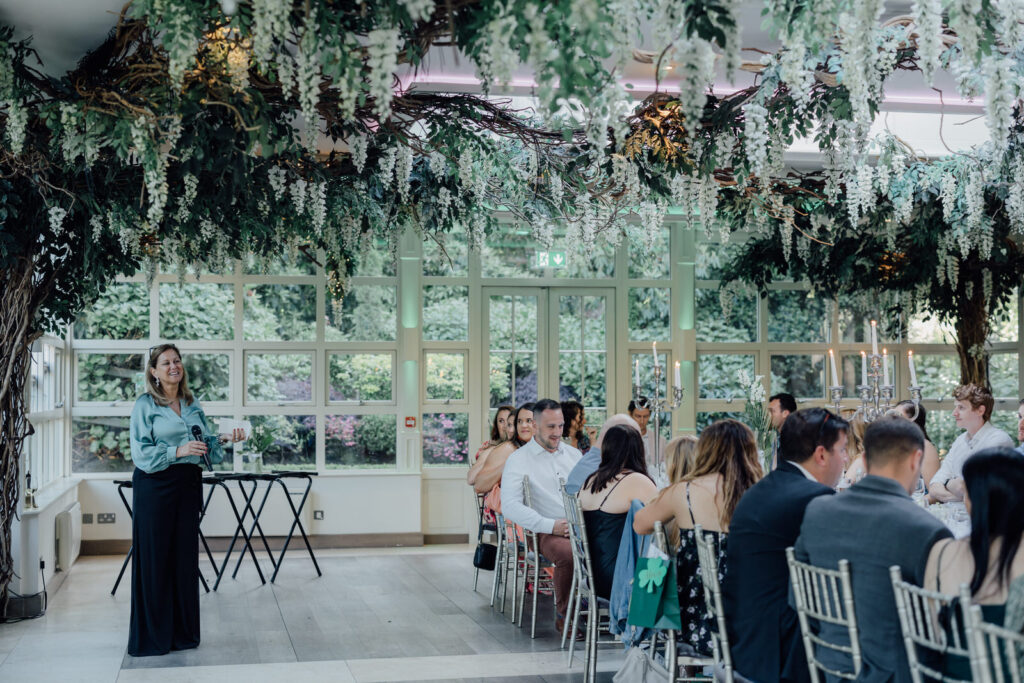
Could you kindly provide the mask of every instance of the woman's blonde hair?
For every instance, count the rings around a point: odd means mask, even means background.
[[[683,480],[693,469],[695,465],[695,455],[698,442],[697,436],[685,435],[674,439],[666,445],[665,450],[666,474],[670,485]]]
[[[155,370],[160,355],[169,350],[173,350],[181,359],[181,353],[175,345],[167,343],[155,347],[151,349],[145,375],[147,393],[151,395],[155,403],[160,406],[169,406],[171,402],[157,383],[152,371]],[[182,368],[182,376],[179,386],[178,396],[188,404],[193,403],[193,395],[188,387],[187,372],[183,363]]]
[[[859,411],[855,409],[844,409],[840,416],[849,423],[847,447],[849,458],[851,464],[859,457],[863,455],[864,450],[863,445],[863,440],[867,425]]]
[[[732,515],[740,499],[746,491],[762,478],[763,471],[758,457],[755,436],[747,425],[732,419],[723,419],[713,423],[702,431],[697,444],[694,469],[684,478],[690,480],[709,474],[720,474],[722,478],[721,493],[724,499],[719,522],[723,529],[727,528]]]

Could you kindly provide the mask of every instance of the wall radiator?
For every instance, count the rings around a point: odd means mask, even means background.
[[[55,537],[56,543],[56,564],[58,570],[67,571],[77,559],[80,553],[82,537],[82,512],[80,503],[76,501],[62,512],[58,513],[55,519],[56,533]]]

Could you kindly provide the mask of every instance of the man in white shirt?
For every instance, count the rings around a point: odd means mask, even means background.
[[[972,384],[959,386],[954,393],[953,417],[957,426],[966,430],[954,441],[937,472],[929,483],[928,489],[931,497],[940,502],[962,501],[964,497],[964,483],[962,477],[963,464],[971,455],[985,448],[999,447],[1014,448],[1011,437],[990,423],[995,399],[986,388]]]
[[[550,399],[543,399],[534,404],[535,431],[533,439],[510,455],[503,470],[501,482],[501,504],[504,517],[537,534],[540,552],[554,564],[555,603],[557,615],[556,630],[561,631],[568,604],[573,574],[573,557],[560,489],[560,480],[567,480],[571,471],[582,456],[581,452],[561,440],[564,422],[560,404]],[[531,506],[525,506],[523,492],[523,476],[529,477]]]

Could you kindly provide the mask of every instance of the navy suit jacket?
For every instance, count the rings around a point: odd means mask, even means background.
[[[808,478],[788,461],[780,461],[777,468],[747,491],[741,499],[730,521],[727,554],[728,573],[723,584],[723,599],[731,651],[736,670],[746,678],[762,683],[775,683],[782,680],[804,683],[810,680],[796,613],[788,604],[789,574],[784,549],[794,545],[799,535],[806,508],[810,500],[835,493],[832,489]]]

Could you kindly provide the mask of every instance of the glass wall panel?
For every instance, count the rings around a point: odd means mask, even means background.
[[[262,353],[246,353],[246,396],[249,401],[264,402],[312,401],[312,354]]]
[[[468,458],[468,440],[469,416],[465,413],[426,413],[422,415],[423,457],[424,465],[464,465]]]
[[[1018,398],[1019,386],[1018,353],[998,353],[990,356],[989,378],[994,396],[998,398]]]
[[[818,354],[801,354],[781,355],[772,354],[771,359],[771,387],[770,394],[783,392],[791,394],[798,398],[821,398],[825,397],[824,378],[824,355]]]
[[[150,300],[148,287],[142,283],[116,283],[109,286],[89,309],[81,314],[74,325],[74,336],[79,339],[141,339],[149,336],[149,320]]]
[[[911,318],[908,325],[908,342],[912,344],[919,343],[951,344],[955,343],[955,331],[952,325],[945,323],[940,323],[936,317],[927,317],[923,314],[918,314]]]
[[[271,445],[262,453],[262,462],[264,469],[315,470],[315,444],[316,416],[304,415],[255,415],[248,418],[255,429],[268,430],[273,438]]]
[[[450,233],[433,236],[424,236],[423,245],[423,274],[429,276],[466,276],[468,272],[468,248],[466,231],[460,228],[454,230]]]
[[[670,241],[669,228],[665,227],[657,232],[652,245],[648,246],[638,235],[628,241],[629,259],[629,266],[628,277],[634,279],[668,279],[670,275]],[[647,231],[638,227],[636,231],[646,238]]]
[[[466,396],[465,357],[464,353],[450,353],[428,352],[425,356],[425,394],[427,400],[443,400],[464,401]]]
[[[381,401],[390,402],[394,400],[393,385],[394,365],[394,356],[390,353],[331,353],[329,357],[328,365],[329,381],[329,401]]]
[[[251,255],[245,260],[244,273],[274,276],[308,276],[317,274],[317,267],[313,260],[298,250],[294,255],[287,255],[283,256],[275,254],[262,257]]]
[[[244,339],[258,341],[316,341],[316,285],[294,284],[290,285],[274,284],[264,285],[246,285],[245,290],[243,327]]]
[[[189,386],[194,395],[202,402],[211,401],[229,401],[231,397],[230,355],[225,353],[195,353],[183,352],[183,364],[185,365]]]
[[[325,334],[327,341],[394,341],[396,337],[396,288],[392,286],[364,285],[354,285],[339,304],[327,299],[327,317]]]
[[[767,342],[826,343],[830,341],[830,332],[831,308],[830,301],[820,296],[811,297],[808,292],[799,290],[769,291],[768,298]]]
[[[536,296],[502,296],[489,296],[489,333],[490,343],[489,374],[490,408],[505,404],[521,405],[526,402],[536,401],[538,397],[537,360],[538,302]]]
[[[993,316],[992,325],[992,329],[988,341],[991,343],[1008,342],[1016,342],[1018,338],[1019,321],[1018,302],[1018,298],[1015,294],[1010,300],[1009,304],[999,315]]]
[[[160,283],[159,288],[159,306],[160,336],[165,339],[180,340],[230,340],[234,338],[234,285],[209,283],[189,284]]]
[[[381,469],[394,468],[396,464],[396,414],[368,414],[366,415],[327,415],[325,422],[325,443],[326,465],[327,469],[360,468],[370,468]]]
[[[740,382],[739,377],[741,372],[745,372],[750,381],[755,377],[755,356],[747,354],[700,354],[698,361],[698,374],[699,398],[706,399],[726,399],[730,398],[744,400],[746,388]]]
[[[959,356],[948,354],[944,355],[920,354],[915,353],[915,367],[918,381],[922,389],[922,394],[925,399],[935,399],[945,397],[951,397],[953,392],[960,382]]]
[[[395,258],[396,254],[391,245],[386,239],[378,236],[367,237],[363,236],[362,241],[370,246],[357,256],[357,263],[352,275],[359,276],[394,276],[396,272],[396,263]]]
[[[512,228],[504,227],[487,235],[481,250],[481,258],[482,273],[484,277],[510,278],[531,278],[543,275],[544,271],[534,267],[535,253],[539,247],[527,228]]]
[[[79,417],[72,421],[72,472],[77,473],[114,472],[126,472],[132,469],[130,447],[129,416],[121,417]]]
[[[118,401],[133,402],[145,391],[143,370],[144,364],[143,356],[139,354],[107,353],[78,353],[77,358],[78,367],[77,382],[77,402],[111,402]]]
[[[697,417],[697,423],[696,427],[698,435],[708,426],[714,422],[723,419],[734,419],[744,421],[744,413],[736,411],[710,411],[708,412],[698,412]]]
[[[469,323],[469,287],[457,286],[439,286],[424,286],[423,291],[423,308],[422,333],[424,341],[468,341]]]
[[[698,289],[695,294],[696,332],[698,342],[756,342],[758,338],[758,304],[756,295],[752,292],[737,293],[728,316],[723,312],[718,289]]]
[[[670,323],[671,319],[671,290],[667,288],[629,288],[629,337],[631,341],[669,341],[671,337]]]

